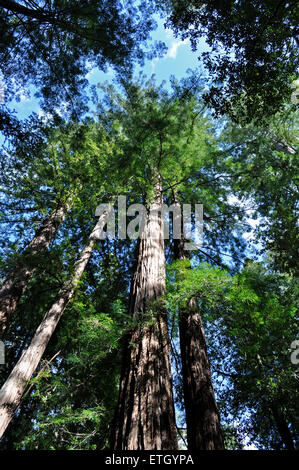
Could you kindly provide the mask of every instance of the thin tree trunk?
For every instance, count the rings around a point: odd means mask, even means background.
[[[54,238],[70,207],[71,203],[69,202],[64,205],[61,205],[53,211],[49,217],[43,222],[36,232],[34,237],[27,247],[17,265],[4,282],[0,289],[0,336],[4,333],[21,297],[29,283],[35,271],[35,267],[32,261],[32,256],[40,255],[46,251],[49,246],[52,239]]]
[[[133,319],[137,324],[127,336],[121,376],[119,399],[114,421],[111,439],[111,448],[121,450],[177,450],[177,438],[172,386],[167,317],[167,313],[158,298],[165,293],[165,265],[163,223],[160,215],[149,212],[146,218],[144,236],[139,240],[138,253],[135,272],[132,280],[129,309]],[[162,196],[160,184],[155,187],[155,199],[150,209],[156,209],[162,205]]]
[[[295,450],[294,442],[285,417],[278,402],[273,400],[269,405],[269,409],[271,413],[282,441],[285,445],[287,450]],[[265,376],[266,374],[263,362],[261,356],[257,353],[257,362],[262,376]]]
[[[279,433],[284,444],[287,450],[295,450],[294,443],[291,433],[284,415],[280,407],[277,403],[272,403],[270,406],[271,411]]]
[[[89,260],[97,240],[98,240],[105,224],[108,213],[112,210],[112,205],[110,209],[102,214],[90,235],[87,243],[81,252],[75,263],[72,277],[63,286],[60,290],[54,302],[37,329],[29,347],[24,352],[0,391],[0,437],[2,436],[11,420],[15,411],[19,405],[23,394],[26,388],[28,381],[34,373],[41,359],[49,341],[68,303],[72,297],[78,282]]]
[[[179,325],[184,397],[186,415],[188,450],[224,450],[224,445],[219,414],[214,392],[209,361],[207,353],[206,341],[198,306],[196,299],[192,298],[186,308],[179,311]],[[184,250],[184,239],[179,240],[174,240],[174,250],[175,258],[182,260],[188,258],[188,254]]]

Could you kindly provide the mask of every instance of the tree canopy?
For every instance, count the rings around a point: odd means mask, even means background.
[[[0,345],[5,347],[5,361],[0,366],[0,447],[4,450],[151,450],[155,451],[241,449],[245,448],[291,450],[298,448],[298,413],[295,394],[298,383],[298,222],[298,113],[290,97],[297,65],[296,2],[176,1],[37,1],[0,1],[0,57],[6,101],[0,104],[1,149],[0,154]],[[162,42],[149,40],[159,12],[180,38],[189,39],[195,52],[203,35],[212,51],[200,54],[206,69],[188,70],[182,79],[172,75],[167,82],[143,73],[146,60],[161,56],[166,49]],[[40,109],[22,120],[11,105],[25,93],[34,94]],[[87,71],[106,72],[111,64],[116,72],[113,78],[90,87]],[[194,209],[202,206],[202,220],[197,218]],[[197,223],[204,229],[200,240]],[[184,218],[186,207],[193,209]],[[177,238],[177,222],[182,230]]]
[[[278,111],[284,102],[289,102],[293,92],[292,83],[297,79],[298,67],[298,6],[296,1],[247,1],[217,0],[208,2],[195,0],[169,0],[165,2],[158,2],[162,9],[166,8],[168,15],[167,23],[182,39],[189,38],[193,49],[196,50],[200,39],[204,37],[211,48],[211,52],[202,52],[198,59],[202,59],[210,74],[212,84],[205,96],[206,101],[220,114],[228,114],[235,120],[250,121],[264,119]]]

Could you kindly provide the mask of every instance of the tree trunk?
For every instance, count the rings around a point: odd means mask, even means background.
[[[48,218],[44,221],[27,247],[13,272],[9,274],[0,289],[0,336],[4,333],[21,297],[32,277],[35,270],[35,267],[32,262],[32,257],[41,254],[47,250],[51,241],[55,236],[60,225],[63,221],[70,207],[70,203],[68,203],[55,209]]]
[[[119,399],[115,416],[111,438],[111,448],[117,450],[177,450],[177,438],[172,386],[167,317],[167,312],[158,298],[165,293],[165,267],[163,223],[160,215],[149,212],[146,217],[144,236],[139,240],[138,253],[135,272],[132,281],[130,297],[130,312],[136,325],[127,335],[121,377]],[[155,187],[155,197],[150,209],[156,209],[162,205],[162,196],[160,184]]]
[[[72,278],[67,281],[60,290],[54,302],[37,329],[29,347],[24,352],[0,391],[0,437],[2,436],[12,418],[15,411],[19,405],[23,394],[27,386],[27,383],[34,373],[40,361],[50,339],[68,303],[72,297],[78,282],[91,256],[94,246],[102,231],[105,224],[108,213],[112,210],[112,205],[110,210],[102,214],[90,235],[87,243],[81,252],[75,263]]]
[[[285,417],[278,404],[274,403],[272,403],[270,407],[272,412],[273,417],[282,440],[287,450],[295,450],[294,442]]]
[[[295,450],[293,438],[288,426],[287,422],[279,404],[277,401],[273,400],[272,402],[269,402],[269,409],[271,413],[275,423],[277,427],[278,432],[287,450]],[[263,362],[259,353],[256,357],[259,369],[262,375],[265,376],[267,372],[265,370]]]
[[[219,414],[212,383],[211,373],[209,361],[207,353],[206,341],[198,306],[196,299],[192,298],[186,308],[179,311],[179,325],[184,397],[186,415],[188,450],[224,450],[224,445]],[[189,254],[184,251],[184,239],[180,240],[174,240],[174,250],[175,258],[182,260],[187,258]]]

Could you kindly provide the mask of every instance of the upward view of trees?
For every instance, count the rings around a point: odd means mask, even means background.
[[[295,402],[298,383],[298,354],[294,351],[298,332],[298,221],[298,115],[292,89],[297,70],[297,2],[171,1],[23,1],[0,1],[0,64],[6,100],[0,103],[0,336],[5,348],[5,361],[0,366],[0,449],[5,450],[218,450],[246,448],[288,450],[298,449],[298,409]],[[202,54],[203,71],[188,71],[182,80],[172,75],[167,83],[137,72],[150,59],[161,57],[167,49],[163,42],[150,40],[159,14],[176,35],[190,40],[194,52],[203,36],[211,50]],[[22,120],[12,106],[23,94],[34,95],[41,112]],[[105,72],[113,66],[116,79],[91,88],[86,75],[91,69]],[[186,210],[203,207],[202,221]],[[199,240],[198,224],[204,236]]]
[[[238,119],[247,122],[257,119],[263,119],[276,112],[290,95],[292,80],[296,80],[298,68],[298,25],[299,15],[297,1],[264,0],[260,1],[232,0],[214,0],[208,2],[197,0],[168,0],[164,2],[157,0],[168,13],[168,22],[182,38],[190,38],[193,50],[197,50],[199,41],[204,35],[215,54],[204,52],[202,58],[212,77],[213,83],[205,97],[206,101],[212,105],[217,113],[228,113],[234,120]]]

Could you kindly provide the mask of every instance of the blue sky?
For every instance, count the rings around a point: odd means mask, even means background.
[[[199,41],[197,53],[192,51],[189,39],[184,41],[175,37],[171,29],[166,29],[164,26],[164,20],[156,17],[158,27],[151,35],[153,41],[157,40],[164,42],[168,48],[167,53],[161,58],[154,59],[146,62],[144,67],[136,67],[136,72],[142,71],[149,77],[153,74],[155,74],[158,84],[164,80],[168,80],[171,75],[175,75],[179,79],[185,76],[188,68],[194,69],[198,67],[200,62],[198,59],[198,55],[202,52],[210,50],[209,48],[203,39]],[[96,84],[100,81],[111,78],[113,74],[112,68],[110,69],[107,74],[105,74],[96,70],[89,74],[89,79],[92,84]]]
[[[197,69],[200,65],[198,57],[201,53],[210,50],[203,39],[199,41],[197,51],[193,53],[189,40],[183,41],[179,38],[175,37],[173,33],[170,29],[165,29],[163,20],[156,16],[158,27],[151,35],[153,41],[158,40],[164,42],[168,48],[166,54],[161,58],[154,59],[146,62],[144,67],[136,66],[136,75],[141,71],[149,77],[154,73],[158,85],[165,79],[167,83],[173,74],[178,80],[186,76],[187,69]],[[45,113],[41,111],[38,101],[33,97],[35,88],[31,88],[31,97],[27,96],[25,91],[20,96],[20,102],[12,102],[9,107],[16,110],[20,119],[27,118],[33,111],[42,117]],[[105,81],[112,81],[114,77],[114,69],[110,67],[106,73],[102,72],[95,68],[90,71],[87,75],[90,85],[96,85]],[[246,446],[247,449],[254,448],[254,446]],[[256,221],[251,221],[252,225],[256,225]],[[248,238],[252,234],[248,234]]]
[[[175,75],[179,79],[185,76],[187,69],[195,69],[201,64],[197,56],[202,52],[210,50],[204,40],[200,40],[197,52],[192,52],[189,40],[183,41],[179,38],[176,38],[171,30],[164,27],[164,20],[156,16],[158,27],[151,35],[153,41],[158,40],[164,42],[168,48],[167,53],[161,58],[146,61],[144,67],[136,66],[135,73],[137,74],[141,71],[149,77],[154,73],[158,85],[164,80],[168,81],[171,75]],[[42,114],[38,102],[33,96],[33,90],[31,87],[31,95],[29,98],[25,92],[21,93],[20,102],[12,102],[9,107],[16,110],[18,115],[21,119],[28,117],[33,112]],[[109,67],[107,72],[105,73],[95,68],[90,71],[87,75],[90,85],[96,85],[105,81],[111,81],[114,77],[113,67]]]
[[[183,41],[174,35],[171,29],[164,28],[164,21],[156,14],[155,18],[158,28],[151,33],[152,41],[163,41],[166,45],[168,49],[163,57],[146,61],[144,67],[136,66],[135,73],[137,76],[141,70],[146,76],[151,77],[154,73],[157,84],[159,84],[164,80],[169,83],[170,76],[174,75],[178,80],[187,75],[187,69],[195,69],[202,65],[198,58],[201,53],[210,50],[209,46],[205,43],[204,39],[199,40],[197,51],[193,53],[189,40]],[[16,110],[20,119],[27,118],[33,111],[42,117],[46,115],[41,109],[38,102],[34,97],[34,90],[31,86],[31,97],[27,96],[25,90],[20,97],[20,102],[12,102],[9,107]],[[108,81],[112,81],[115,76],[113,68],[109,67],[106,73],[103,72],[96,68],[90,70],[86,76],[91,86]],[[249,217],[248,221],[252,227],[256,226],[257,222]],[[253,236],[250,231],[245,237],[249,239]],[[94,106],[90,103],[92,112],[95,110]]]

